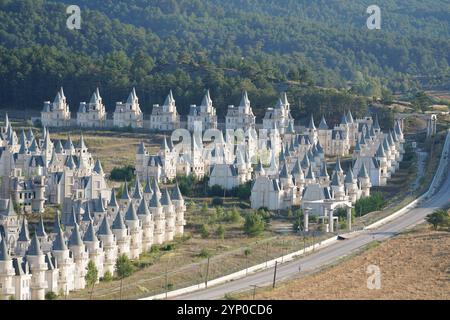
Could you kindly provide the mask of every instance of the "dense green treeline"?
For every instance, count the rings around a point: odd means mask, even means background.
[[[275,103],[280,91],[287,90],[293,105],[294,116],[301,116],[308,112],[331,113],[348,108],[361,113],[365,113],[366,101],[353,95],[383,96],[388,89],[406,91],[417,87],[416,76],[432,76],[445,79],[450,61],[450,17],[449,4],[445,0],[405,1],[379,0],[383,16],[383,30],[369,31],[365,26],[367,2],[363,1],[249,0],[74,0],[69,2],[56,0],[0,0],[0,107],[13,107],[40,109],[44,100],[53,99],[58,86],[63,84],[73,112],[77,110],[79,102],[88,100],[93,89],[98,85],[110,112],[116,101],[125,100],[131,87],[136,86],[144,112],[149,112],[153,103],[162,103],[168,91],[173,89],[180,113],[185,114],[192,103],[199,104],[205,89],[209,88],[220,116],[224,116],[227,104],[238,104],[242,89],[248,90],[257,116],[261,116],[265,108]],[[81,30],[69,30],[66,26],[67,15],[64,10],[68,4],[79,4],[83,20]],[[337,88],[341,91],[319,89],[312,85]]]

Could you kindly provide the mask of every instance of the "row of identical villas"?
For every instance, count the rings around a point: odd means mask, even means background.
[[[149,120],[144,120],[144,115],[140,107],[138,98],[134,87],[125,103],[117,102],[112,119],[109,119],[98,88],[93,93],[88,103],[81,102],[77,112],[76,119],[73,118],[62,87],[52,102],[46,100],[41,115],[41,122],[43,127],[64,127],[73,126],[89,128],[140,128],[158,131],[171,131],[181,127],[180,115],[177,110],[176,103],[171,90],[162,105],[154,104]],[[187,128],[192,131],[200,124],[204,130],[217,128],[217,118],[216,111],[208,89],[199,107],[194,104],[190,106],[187,118]],[[232,129],[240,127],[253,127],[255,123],[255,117],[250,107],[250,103],[245,92],[238,107],[230,104],[226,118],[227,128]]]

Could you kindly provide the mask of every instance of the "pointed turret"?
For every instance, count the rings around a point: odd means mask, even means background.
[[[57,229],[57,233],[55,239],[52,244],[52,249],[56,251],[66,251],[67,249],[67,247],[66,242],[60,224]]]
[[[113,222],[112,229],[115,230],[122,230],[126,229],[126,225],[125,224],[121,213],[119,212],[118,212]]]
[[[367,172],[366,168],[365,163],[363,163],[360,170],[358,174],[358,178],[369,178],[368,172]]]
[[[111,191],[111,196],[110,200],[108,204],[108,207],[118,208],[119,207],[116,199],[115,190],[113,187]]]
[[[100,175],[104,175],[104,173],[101,163],[99,159],[97,159],[93,169],[94,172]]]
[[[167,188],[166,187],[162,193],[161,200],[161,204],[164,206],[168,206],[172,205],[171,197],[170,196],[169,192]]]
[[[312,113],[310,119],[308,126],[308,129],[315,130],[316,128],[314,123],[314,119]]]
[[[6,237],[3,237],[0,242],[0,261],[7,261],[11,260],[11,257],[10,257],[6,241]]]
[[[137,212],[138,216],[145,216],[150,214],[150,212],[146,201],[144,200],[146,199],[142,199],[138,207]]]
[[[83,242],[89,241],[87,242],[94,242],[98,241],[98,239],[95,233],[94,224],[93,226],[93,221],[90,222],[85,234],[84,233]]]
[[[22,224],[21,229],[19,233],[18,241],[21,242],[26,242],[30,241],[29,231],[27,222],[25,216],[22,221]]]
[[[83,243],[80,232],[79,227],[77,223],[75,223],[75,224],[69,239],[69,247],[78,246],[82,246],[83,244]]]
[[[17,214],[14,208],[14,204],[11,195],[8,201],[8,205],[6,209],[6,213],[5,215],[9,217],[17,216]]]
[[[337,157],[334,171],[338,173],[343,173],[343,170],[341,166],[340,159],[341,158]]]
[[[154,192],[150,201],[150,208],[157,208],[161,206],[161,204],[158,197],[156,192]]]
[[[135,200],[139,200],[142,199],[142,194],[141,187],[138,174],[136,176],[134,190],[132,198]]]
[[[319,124],[319,130],[328,130],[329,128],[327,123],[324,117],[323,115]]]
[[[102,223],[101,223],[97,233],[97,235],[112,235],[112,233],[111,228],[109,224],[108,219],[105,214],[103,220],[102,218]]]
[[[44,225],[42,214],[41,213],[40,218],[38,224],[37,223],[36,233],[39,238],[46,238],[47,236]]]
[[[38,256],[43,255],[43,253],[39,239],[37,233],[35,233],[28,248],[26,255],[31,256]]]
[[[125,220],[128,221],[134,221],[138,220],[137,214],[133,204],[131,202],[130,205],[129,205],[125,216]]]
[[[184,200],[180,190],[179,187],[178,183],[177,182],[173,190],[172,195],[172,199],[175,200]]]
[[[131,198],[129,194],[128,185],[128,183],[126,179],[125,182],[122,194],[120,199],[122,200],[126,200],[127,201],[131,200]]]

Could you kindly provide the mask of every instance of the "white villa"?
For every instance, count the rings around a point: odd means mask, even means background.
[[[62,127],[69,126],[70,124],[71,115],[67,101],[62,87],[61,87],[52,103],[49,101],[45,101],[43,109],[41,113],[41,120],[42,126],[47,127]]]
[[[187,126],[189,131],[199,130],[203,131],[209,129],[217,129],[217,119],[216,110],[213,106],[213,103],[210,96],[209,89],[205,95],[202,101],[200,106],[191,105],[187,119]]]
[[[81,127],[92,127],[97,128],[106,127],[106,123],[107,115],[105,107],[103,104],[98,87],[92,95],[89,103],[81,102],[77,114],[77,125]]]
[[[231,130],[241,129],[245,131],[255,128],[255,124],[256,118],[252,110],[248,96],[247,92],[244,91],[240,102],[237,108],[233,105],[228,106],[227,114],[225,120],[226,129],[233,129]]]
[[[175,100],[173,96],[172,91],[170,91],[163,105],[155,104],[153,105],[153,109],[150,118],[150,129],[154,130],[165,131],[171,131],[179,128],[180,124],[180,117],[177,111]]]
[[[127,103],[117,102],[116,107],[113,116],[113,123],[115,127],[124,128],[122,127],[143,128],[143,114],[140,108],[138,98],[135,89],[133,88],[126,102]]]

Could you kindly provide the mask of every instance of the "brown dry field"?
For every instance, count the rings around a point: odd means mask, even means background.
[[[266,289],[256,294],[256,299],[287,299],[292,300],[325,299],[439,299],[450,300],[450,233],[443,231],[431,231],[427,225],[421,225],[413,230],[398,236],[346,259],[321,271],[308,276],[281,284],[275,289]],[[367,285],[366,267],[373,264],[379,266],[381,271],[381,289],[368,290]],[[251,299],[252,295],[245,298]]]

